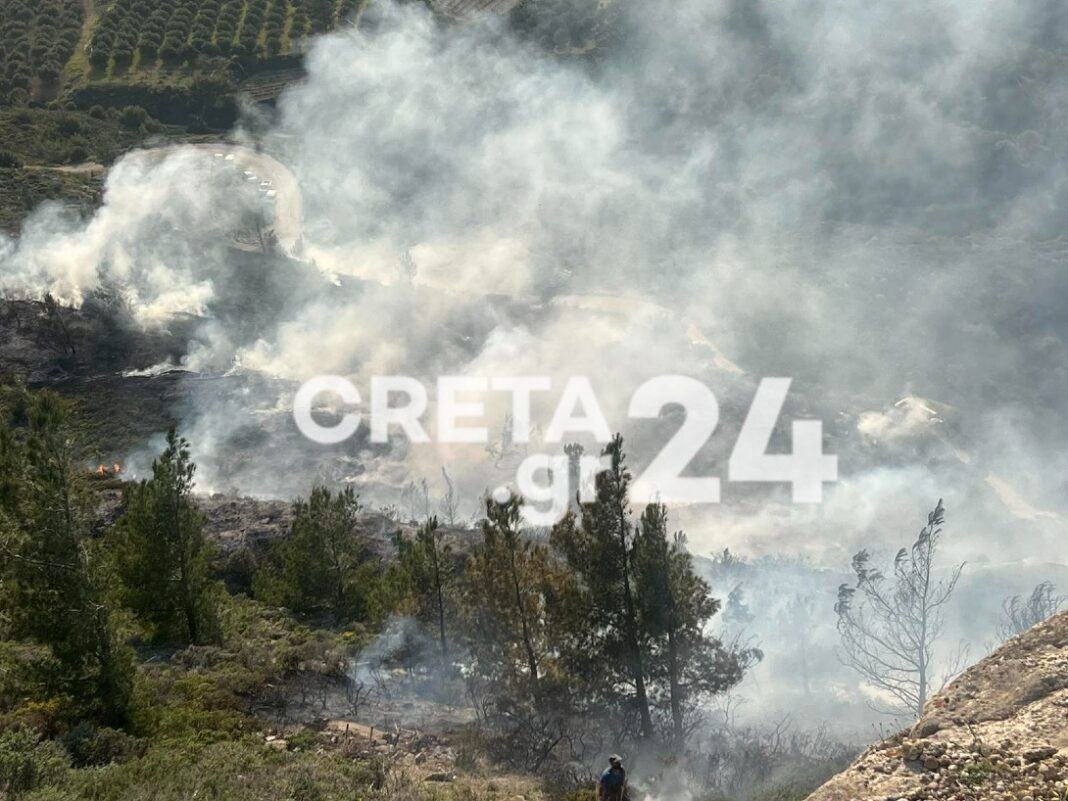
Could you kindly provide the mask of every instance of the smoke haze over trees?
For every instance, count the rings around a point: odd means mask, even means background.
[[[269,109],[248,107],[229,140],[154,147],[158,126],[138,107],[83,125],[78,143],[49,134],[31,147],[19,121],[48,116],[46,108],[4,112],[3,176],[20,161],[7,147],[104,158],[106,132],[127,122],[120,155],[84,213],[46,203],[29,214],[17,236],[0,236],[0,296],[44,301],[5,312],[0,348],[27,377],[77,393],[105,434],[92,446],[130,478],[119,523],[100,539],[90,523],[84,453],[71,451],[67,413],[51,395],[5,400],[0,521],[5,564],[0,715],[30,715],[18,699],[23,666],[56,731],[79,721],[151,732],[244,731],[249,708],[291,711],[275,694],[283,679],[302,682],[306,701],[345,688],[351,708],[366,708],[387,663],[435,693],[464,697],[499,738],[495,757],[555,764],[565,754],[684,742],[710,758],[699,785],[745,796],[774,755],[784,773],[844,759],[834,737],[868,738],[889,693],[909,720],[969,642],[971,657],[1057,612],[1068,580],[1068,371],[1068,264],[1061,231],[1068,207],[1065,152],[1068,17],[1053,0],[1010,3],[711,0],[524,0],[511,13],[460,21],[433,14],[424,3],[373,2],[355,22],[309,41],[304,74]],[[627,420],[630,393],[651,375],[692,375],[715,390],[722,422],[688,473],[725,478],[728,453],[762,376],[794,378],[770,452],[790,452],[789,419],[819,419],[841,474],[818,507],[794,504],[783,485],[727,482],[718,506],[631,508],[625,492],[683,420],[673,407],[656,420]],[[325,448],[303,440],[292,420],[292,398],[299,381],[324,372],[348,377],[363,390],[372,375],[551,376],[554,390],[534,399],[530,444],[519,443],[507,402],[488,400],[489,447],[352,440]],[[516,506],[486,498],[540,442],[553,402],[569,375],[589,376],[613,430],[623,432],[593,499],[548,532],[522,530]],[[196,491],[282,499],[285,537],[264,538],[262,554],[236,553],[251,600],[224,596],[181,441],[165,439],[173,423],[196,447]],[[129,644],[185,654],[141,675]],[[942,496],[948,511],[914,540],[917,515]],[[219,688],[207,710],[190,675],[210,675]],[[889,678],[872,637],[893,636]],[[600,452],[587,437],[566,453]],[[18,740],[19,754],[49,747]]]

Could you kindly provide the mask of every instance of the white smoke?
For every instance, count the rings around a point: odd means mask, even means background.
[[[183,362],[188,369],[243,378],[231,395],[191,383],[186,432],[197,448],[203,487],[289,495],[317,480],[355,483],[374,502],[395,502],[403,485],[449,468],[473,514],[479,494],[502,478],[482,449],[354,444],[325,452],[299,441],[288,415],[293,382],[324,372],[350,376],[359,386],[375,374],[533,375],[589,375],[614,427],[624,429],[636,472],[648,463],[672,427],[629,424],[624,415],[630,393],[647,377],[671,372],[698,376],[717,391],[723,424],[692,470],[720,475],[758,378],[782,374],[796,378],[788,414],[823,418],[843,476],[818,508],[795,506],[781,488],[725,485],[723,505],[677,512],[696,552],[792,553],[841,570],[860,546],[896,551],[939,495],[947,499],[949,557],[1013,563],[1032,552],[1065,562],[1067,277],[1059,228],[1068,210],[1065,163],[1058,150],[1068,79],[1046,62],[1064,43],[1067,24],[1052,3],[983,4],[946,0],[897,4],[680,0],[672,3],[607,3],[618,34],[594,60],[559,58],[516,36],[502,19],[443,25],[418,4],[378,4],[374,31],[342,30],[320,38],[307,56],[307,79],[282,95],[276,123],[256,144],[286,167],[242,149],[233,163],[204,147],[129,154],[109,172],[103,205],[89,221],[70,220],[51,207],[32,215],[18,240],[0,245],[0,290],[79,301],[101,286],[120,287],[142,324],[156,325],[179,313],[206,317]],[[234,249],[234,231],[252,231],[273,214],[285,260]],[[277,199],[265,206],[259,179],[271,180]]]

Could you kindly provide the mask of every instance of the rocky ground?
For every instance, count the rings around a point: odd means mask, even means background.
[[[1011,640],[962,675],[927,704],[925,713],[913,728],[869,748],[848,770],[837,776],[809,797],[809,801],[1060,801],[1068,800],[1068,611]]]

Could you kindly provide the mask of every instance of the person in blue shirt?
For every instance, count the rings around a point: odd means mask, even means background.
[[[598,787],[598,801],[626,801],[626,773],[619,755],[614,754],[609,757],[609,767],[602,773]]]

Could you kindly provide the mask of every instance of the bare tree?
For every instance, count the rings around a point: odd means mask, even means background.
[[[455,527],[460,504],[460,499],[453,482],[445,467],[443,465],[441,469],[446,486],[445,493],[440,501],[439,506],[442,516],[448,523],[449,527]]]
[[[62,308],[51,293],[46,293],[43,302],[53,334],[54,338],[62,347],[65,353],[68,349],[71,356],[76,356],[76,350],[69,330],[63,318]]]
[[[401,503],[406,505],[409,511],[411,521],[426,520],[430,518],[430,499],[429,482],[423,477],[417,485],[414,481],[409,481],[402,490],[400,498]]]
[[[419,494],[418,488],[414,481],[409,481],[402,490],[399,502],[407,508],[410,521],[417,520],[419,516],[418,512]]]
[[[911,549],[902,548],[895,557],[892,575],[888,577],[870,566],[870,554],[864,549],[854,556],[852,566],[856,576],[856,586],[840,585],[835,608],[842,645],[840,656],[845,664],[855,670],[872,686],[894,700],[899,709],[874,708],[888,714],[921,714],[935,680],[932,672],[936,644],[943,632],[945,607],[959,580],[964,564],[954,567],[944,579],[936,579],[936,558],[944,520],[944,508],[940,498]]]
[[[352,716],[354,720],[358,720],[360,710],[372,699],[373,691],[365,682],[354,677],[350,676],[346,677],[345,690],[347,710]]]
[[[1022,595],[1016,595],[1006,598],[1003,603],[1001,617],[997,629],[998,638],[1003,641],[1020,634],[1051,617],[1058,612],[1068,598],[1056,595],[1054,585],[1047,581],[1037,585],[1028,599],[1024,600]]]

